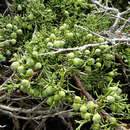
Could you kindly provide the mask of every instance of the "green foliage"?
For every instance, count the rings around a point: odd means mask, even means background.
[[[25,1],[21,0],[11,0],[12,9],[16,15],[12,17],[11,15],[4,16],[0,15],[0,65],[2,66],[9,58],[10,67],[15,74],[14,79],[4,86],[9,91],[14,91],[18,88],[24,93],[30,95],[34,98],[46,99],[46,105],[50,105],[50,108],[55,108],[58,106],[66,105],[67,101],[73,109],[75,114],[79,111],[81,121],[75,121],[81,125],[75,130],[80,130],[83,124],[90,122],[92,123],[91,129],[95,130],[100,128],[104,129],[107,128],[111,129],[116,126],[118,126],[115,115],[130,113],[127,102],[127,96],[122,93],[122,86],[116,78],[122,74],[118,70],[120,64],[115,61],[115,53],[118,52],[126,64],[130,65],[129,49],[127,45],[121,45],[115,49],[114,47],[112,48],[108,45],[103,45],[95,47],[88,47],[87,49],[70,52],[46,55],[39,55],[61,48],[72,48],[82,46],[86,44],[95,44],[104,42],[104,39],[98,37],[76,27],[75,24],[79,24],[98,33],[109,28],[113,21],[105,14],[103,15],[95,13],[93,5],[85,0],[47,0],[29,0]],[[87,101],[87,104],[85,98],[80,98],[80,90],[73,85],[72,78],[74,73],[76,73],[84,84],[85,89],[96,99],[98,99],[98,103],[96,104],[92,101]],[[98,113],[102,109],[112,113],[112,120],[102,122],[101,117]],[[80,75],[80,72],[82,72],[87,75]],[[122,116],[119,118],[123,119],[127,117]],[[75,95],[78,93],[79,96]]]

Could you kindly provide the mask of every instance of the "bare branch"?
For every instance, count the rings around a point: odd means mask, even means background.
[[[91,0],[92,3],[95,4],[104,9],[107,11],[115,11],[113,12],[119,13],[119,10],[115,8],[111,8],[106,6],[104,6],[97,1],[95,0]]]
[[[32,35],[32,40],[35,36],[35,32],[36,34],[37,26],[35,22],[35,26],[34,31]]]
[[[103,38],[105,40],[109,40],[107,38],[103,36],[92,31],[87,28],[83,27],[79,25],[75,25],[76,27],[81,28],[81,29],[86,31],[90,33],[95,35],[96,36]]]
[[[112,14],[106,13],[111,16],[113,17],[111,18],[116,17],[114,18],[119,18],[124,21],[126,22],[126,20],[129,24],[130,22],[130,20],[128,20],[120,16],[119,16]]]
[[[5,94],[3,95],[1,95],[0,98],[0,102],[1,102],[7,99],[7,95]]]
[[[45,111],[41,112],[42,111],[36,111],[35,110],[39,108],[39,105],[40,105],[44,102],[41,102],[41,103],[33,108],[31,109],[18,108],[4,105],[0,104],[0,109],[3,110],[10,111],[11,112],[15,112],[24,113],[29,114],[27,113],[32,113],[35,111],[36,112],[37,113],[46,114],[50,112],[50,110]]]
[[[128,18],[128,21],[127,19],[123,25],[122,25],[120,29],[119,29],[121,33],[123,32],[127,25],[130,21],[130,18]]]
[[[115,31],[116,27],[117,29],[118,24],[120,21],[120,17],[122,17],[122,16],[127,14],[130,13],[130,7],[129,9],[123,12],[119,13],[118,11],[117,16],[117,17],[112,27],[114,30]],[[128,22],[130,22],[129,20],[128,18]]]
[[[51,117],[54,117],[60,115],[67,117],[68,115],[68,118],[71,114],[70,113],[74,110],[72,109],[64,111],[57,112],[53,114],[51,113],[46,115],[42,115],[33,117],[32,116],[28,117],[15,115],[14,113],[9,111],[3,110],[0,109],[0,112],[8,115],[12,117],[18,119],[29,120],[33,119],[31,120],[39,120]]]
[[[0,90],[5,84],[7,84],[9,80],[13,79],[11,78],[15,75],[15,71],[4,83],[0,86]]]
[[[6,125],[0,125],[0,129],[1,127],[2,129],[6,127]]]
[[[113,37],[107,38],[103,36],[88,29],[78,25],[75,26],[79,28],[80,28],[89,32],[99,37],[103,38],[103,39],[108,41],[112,43],[113,44],[115,44],[115,42],[130,42],[130,38],[125,37],[123,36],[120,38]],[[113,36],[115,36],[114,34]]]
[[[5,1],[7,8],[4,13],[3,15],[5,15],[5,13],[9,10],[11,13],[12,11],[12,10],[10,6],[11,6],[11,5],[8,0],[5,0]]]
[[[112,27],[111,26],[111,31],[114,32],[117,27],[119,22],[120,22],[120,12],[119,14],[118,12],[117,17]]]
[[[116,13],[116,17],[117,17],[114,23],[111,27],[110,30],[112,32],[116,32],[114,31],[118,28],[121,17],[123,17],[125,15],[130,13],[130,7],[129,9],[125,11],[120,13],[118,9],[113,7],[112,8],[108,7],[108,5],[106,2],[106,6],[104,6],[100,3],[98,2],[100,1],[92,0],[91,1],[92,3],[97,5],[103,9],[104,9],[105,12],[110,11],[114,11]]]
[[[72,51],[80,50],[84,50],[89,47],[93,47],[103,45],[108,44],[108,42],[104,42],[104,43],[90,44],[87,44],[83,46],[79,47],[71,48],[65,48],[67,49],[63,48],[59,49],[56,51],[55,51],[44,53],[39,54],[39,56],[43,56],[48,55],[62,53]]]
[[[125,11],[120,13],[121,16],[125,15],[130,13],[130,7],[129,9]]]
[[[7,41],[0,42],[0,44],[4,44],[8,42],[11,42],[13,40],[5,40]]]

